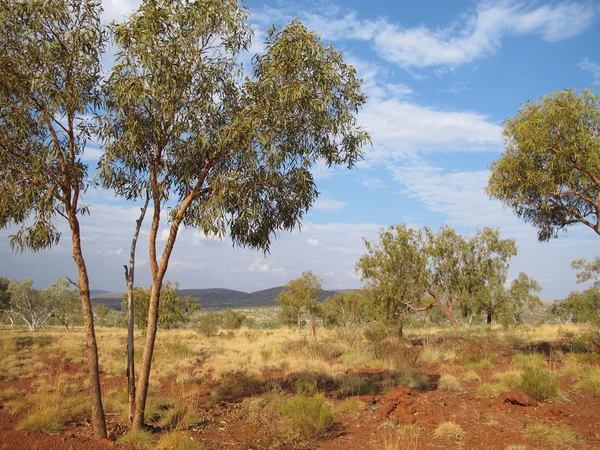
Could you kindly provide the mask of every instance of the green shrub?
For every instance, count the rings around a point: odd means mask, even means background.
[[[302,435],[308,438],[312,438],[324,433],[330,428],[333,423],[333,415],[331,406],[326,402],[323,393],[312,397],[300,396],[295,396],[287,399],[280,408],[280,413],[283,417],[288,419],[294,428]]]
[[[407,387],[411,389],[423,390],[429,388],[429,380],[428,376],[424,373],[414,368],[403,368],[405,369],[398,370],[392,373],[392,376],[397,385],[401,385]]]
[[[377,387],[369,378],[361,376],[357,374],[349,374],[340,379],[339,394],[345,397],[362,395],[373,394],[377,392]]]
[[[220,386],[211,392],[211,398],[218,403],[225,401],[238,401],[244,398],[257,394],[260,390],[261,382],[244,371],[234,371],[223,376],[220,383]]]
[[[538,366],[528,366],[525,369],[520,381],[519,388],[534,398],[539,401],[544,401],[550,399],[560,397],[559,382],[555,375],[545,368]]]

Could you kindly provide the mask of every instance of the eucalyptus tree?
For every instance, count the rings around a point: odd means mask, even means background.
[[[427,288],[427,254],[425,250],[424,234],[422,230],[410,228],[404,224],[398,224],[379,231],[379,242],[363,240],[368,254],[362,255],[356,264],[356,269],[360,276],[362,281],[366,281],[366,288],[371,291],[373,300],[388,321],[394,321],[397,325],[398,336],[402,338],[405,319],[408,314],[428,310],[436,305],[431,301],[423,301],[425,292]]]
[[[500,239],[498,230],[487,228],[478,231],[474,236],[468,237],[459,235],[450,226],[442,226],[437,233],[425,228],[426,239],[425,250],[427,257],[427,294],[431,297],[442,313],[451,323],[455,329],[459,327],[455,314],[459,302],[468,303],[472,302],[475,294],[498,282],[496,272],[503,271],[511,257],[517,253],[514,239]]]
[[[542,305],[541,299],[535,294],[541,290],[541,288],[536,280],[521,272],[518,277],[511,281],[510,285],[507,289],[504,285],[506,281],[506,276],[504,276],[492,281],[489,285],[485,286],[473,295],[472,299],[475,309],[485,314],[487,326],[491,327],[493,320],[499,320],[503,323],[508,324],[514,324],[521,323],[525,312],[533,310]]]
[[[10,302],[5,312],[14,319],[19,319],[25,322],[30,331],[37,331],[45,325],[48,320],[54,313],[56,309],[55,304],[42,294],[42,292],[33,288],[33,280],[29,279],[25,279],[21,281],[10,280],[8,291],[10,294]]]
[[[79,304],[79,294],[77,290],[73,288],[68,280],[63,278],[58,278],[48,288],[43,290],[42,294],[50,304],[54,306],[53,317],[59,320],[61,324],[65,327],[66,331],[69,332],[69,327],[81,319],[81,307]]]
[[[572,90],[566,90],[542,97],[538,102],[524,104],[517,115],[506,120],[504,125],[505,153],[490,165],[491,173],[487,190],[489,195],[498,199],[513,210],[515,214],[533,225],[538,231],[538,240],[545,241],[557,236],[560,231],[576,224],[583,224],[600,234],[600,100],[590,91],[586,90],[578,94]]]
[[[311,271],[306,271],[299,278],[289,281],[284,287],[276,299],[275,302],[294,314],[297,318],[298,332],[301,332],[301,317],[303,313],[308,313],[311,320],[311,327],[313,338],[316,338],[316,319],[320,313],[319,294],[321,292],[322,280]]]
[[[373,290],[375,301],[381,304],[388,317],[397,320],[398,333],[401,337],[404,318],[408,313],[428,310],[436,306],[455,328],[459,327],[455,312],[461,306],[473,309],[473,298],[495,281],[496,271],[505,264],[516,251],[514,240],[501,240],[498,231],[486,228],[469,237],[460,236],[450,226],[442,226],[436,233],[426,227],[422,229],[412,229],[401,223],[380,231],[379,242],[365,241],[368,253],[359,259],[357,267],[362,279],[367,281],[367,287]]]
[[[99,168],[104,185],[131,200],[140,199],[147,188],[151,194],[152,215],[149,238],[149,262],[152,278],[145,343],[137,386],[134,428],[142,427],[159,311],[160,292],[180,226],[195,227],[207,234],[220,235],[228,234],[233,244],[268,251],[272,232],[295,228],[318,195],[310,170],[316,161],[351,166],[361,157],[361,148],[369,139],[368,133],[356,125],[355,114],[365,101],[353,68],[344,62],[340,53],[322,44],[320,38],[296,20],[282,29],[270,29],[267,35],[264,54],[252,58],[252,75],[243,78],[238,61],[250,44],[251,31],[246,22],[246,11],[234,1],[215,0],[189,1],[148,0],[125,22],[114,27],[114,37],[119,50],[106,86],[106,115],[100,127],[106,150]],[[168,236],[162,254],[158,254],[157,243],[163,208],[169,206]]]
[[[600,256],[598,256],[590,261],[584,259],[580,259],[572,261],[571,266],[573,269],[578,270],[576,275],[577,279],[577,283],[585,283],[589,281],[594,281],[594,288],[600,289]]]
[[[100,2],[92,0],[0,0],[0,136],[0,227],[20,226],[10,238],[12,248],[22,250],[28,248],[38,252],[58,243],[60,236],[55,220],[58,216],[66,220],[71,237],[73,255],[79,275],[77,284],[82,305],[90,382],[92,420],[95,436],[107,437],[101,397],[97,348],[90,297],[88,275],[82,249],[79,216],[88,211],[81,199],[87,185],[87,167],[81,160],[89,134],[86,119],[99,101],[100,58],[105,42],[105,34],[100,22]]]

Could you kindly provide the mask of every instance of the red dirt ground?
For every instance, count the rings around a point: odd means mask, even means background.
[[[600,449],[600,394],[580,394],[569,389],[571,383],[563,379],[562,389],[567,399],[561,403],[544,402],[534,406],[520,406],[503,402],[501,398],[483,398],[475,395],[479,382],[462,382],[463,392],[445,392],[435,389],[435,383],[442,370],[452,373],[452,368],[422,364],[419,369],[428,374],[433,383],[431,390],[418,392],[401,386],[387,394],[361,397],[369,406],[362,412],[337,416],[335,424],[327,434],[312,442],[308,448],[328,450],[357,449],[371,450],[387,448],[396,449],[446,449],[455,448],[504,450],[509,445],[522,445],[530,449],[551,449],[544,441],[533,440],[525,436],[524,427],[529,424],[560,425],[578,433],[585,441],[553,448],[587,449]],[[90,424],[84,420],[68,424],[61,434],[48,434],[14,430],[23,416],[5,413],[0,402],[0,450],[99,450],[125,448],[109,440],[93,440]],[[196,386],[197,406],[212,419],[190,432],[194,437],[205,443],[210,450],[261,448],[252,443],[252,436],[244,436],[245,429],[230,407],[214,405],[210,398],[210,389],[217,384],[212,381],[202,386]],[[451,421],[460,425],[466,433],[462,441],[454,441],[434,437],[433,430],[444,421]],[[493,374],[510,369],[510,357],[498,356],[494,370],[478,370],[482,382],[490,380]],[[414,424],[419,428],[416,435],[395,441],[392,433],[397,422]],[[80,369],[76,364],[55,360],[47,360],[57,372],[75,372]],[[26,390],[31,389],[30,380],[19,380],[11,382],[0,380],[0,390],[10,387]],[[117,437],[125,431],[109,415],[108,427],[111,440]],[[283,372],[264,373],[263,381],[282,381]],[[359,371],[362,376],[375,377],[381,375],[379,370]],[[110,385],[125,384],[125,379],[110,379]],[[327,392],[331,402],[339,402],[335,392]],[[162,387],[167,397],[172,384],[168,382]]]

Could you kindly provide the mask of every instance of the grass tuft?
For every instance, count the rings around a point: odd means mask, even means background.
[[[465,435],[464,431],[461,426],[451,421],[447,421],[439,425],[434,431],[434,435],[437,437],[450,440],[459,441],[464,439]]]

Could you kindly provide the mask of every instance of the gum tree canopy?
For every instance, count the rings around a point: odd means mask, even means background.
[[[516,116],[507,120],[504,127],[505,153],[490,166],[491,174],[487,190],[488,194],[499,199],[514,210],[517,215],[537,228],[539,241],[545,241],[557,236],[558,232],[574,224],[582,223],[600,234],[600,101],[591,91],[583,91],[579,95],[571,89],[543,97],[537,103],[526,103]]]
[[[263,54],[253,58],[251,75],[244,77],[239,64],[241,53],[248,48],[251,35],[244,8],[231,0],[147,0],[126,22],[114,27],[114,37],[119,49],[114,67],[105,86],[107,113],[100,128],[106,149],[100,168],[103,183],[128,199],[139,200],[149,189],[153,209],[149,240],[150,266],[153,279],[149,303],[148,323],[136,394],[135,428],[142,427],[152,357],[158,319],[160,292],[180,225],[194,227],[209,235],[228,235],[235,245],[268,251],[272,232],[296,227],[318,195],[310,169],[318,161],[352,167],[361,156],[361,147],[370,140],[367,132],[356,125],[355,115],[366,100],[352,66],[345,64],[340,53],[323,44],[317,34],[309,31],[297,20],[284,28],[268,30]],[[160,256],[156,251],[162,212],[165,207],[169,208],[168,238]]]

